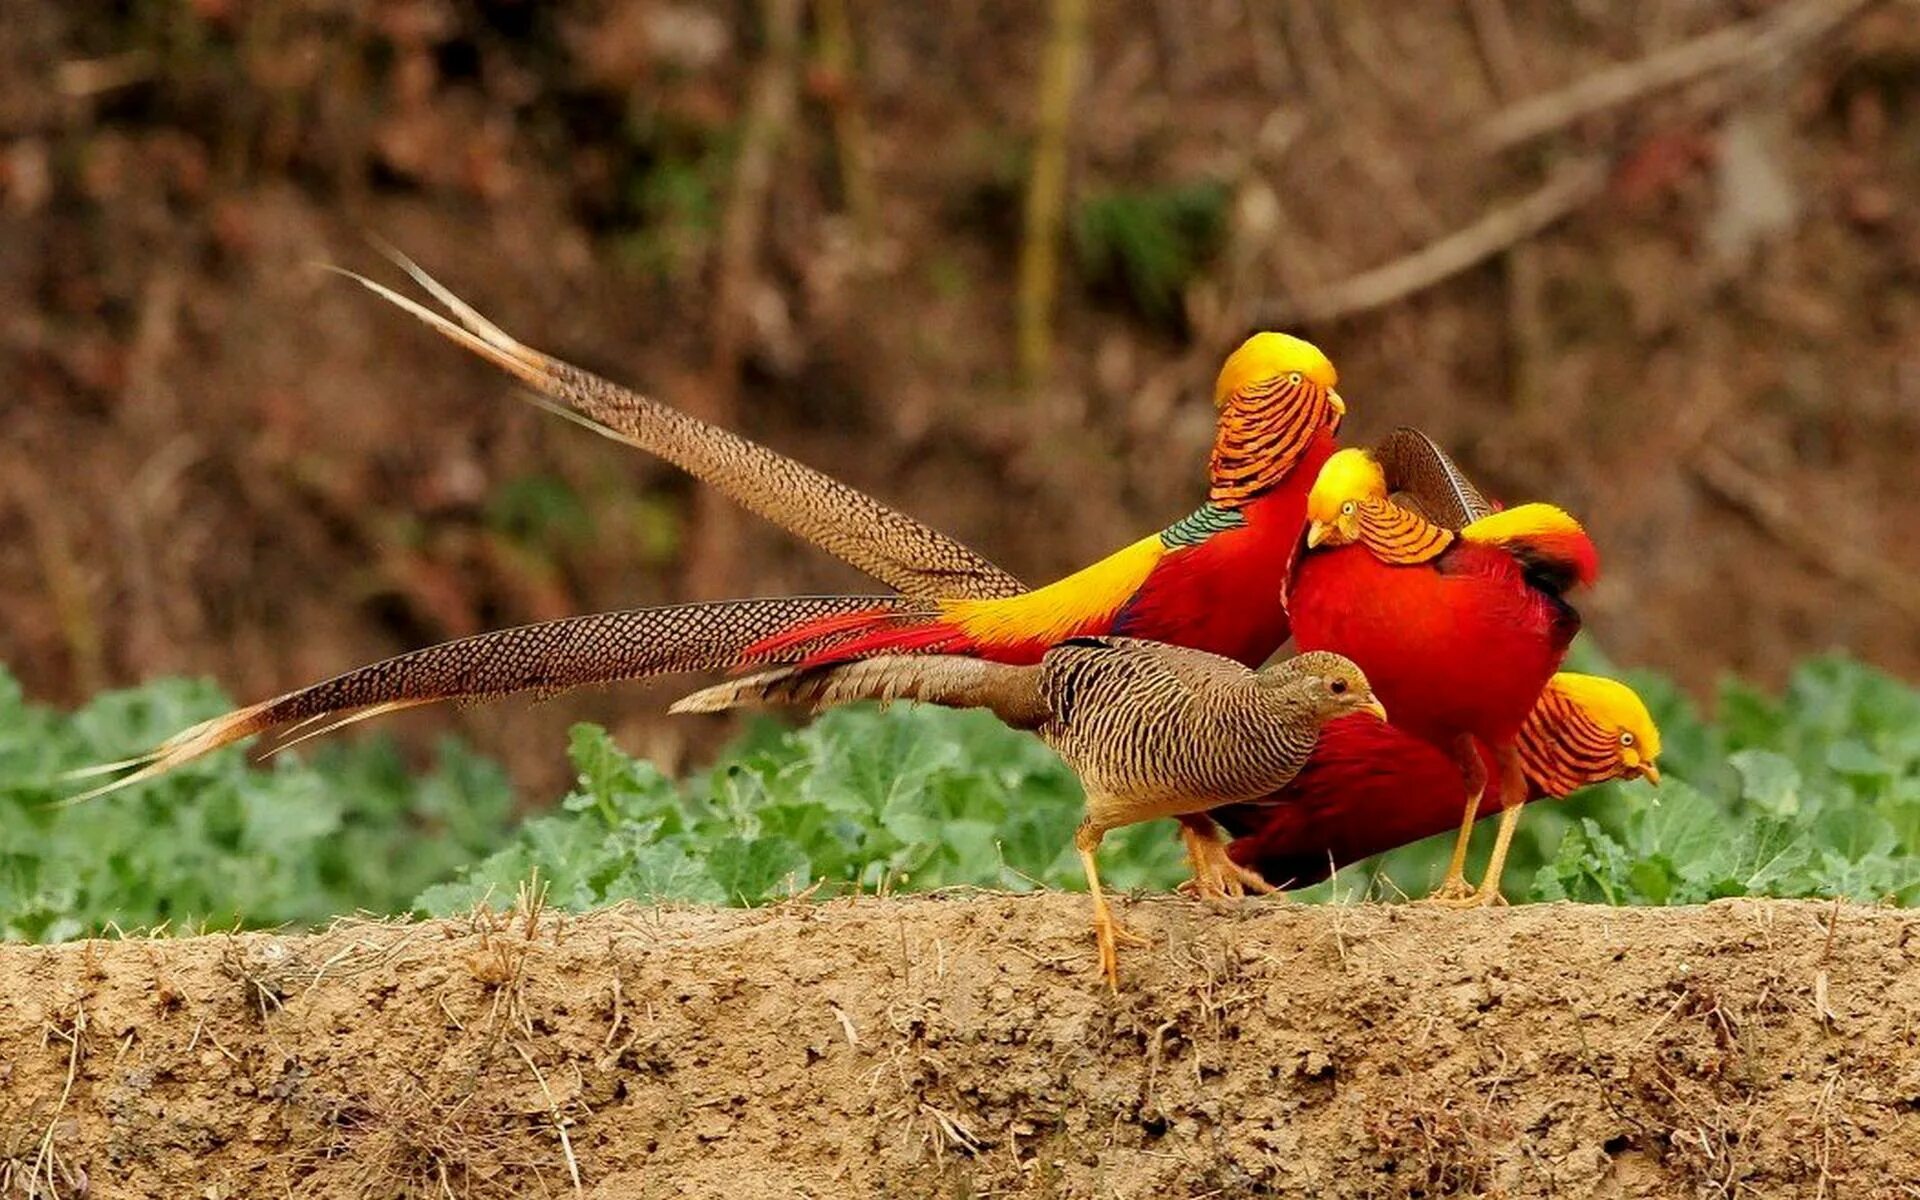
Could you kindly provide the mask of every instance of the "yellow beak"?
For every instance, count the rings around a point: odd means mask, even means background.
[[[1644,762],[1638,765],[1639,775],[1656,788],[1660,786],[1661,780],[1661,774],[1656,764],[1652,762]]]
[[[1307,533],[1306,544],[1309,549],[1318,548],[1333,534],[1333,528],[1330,524],[1319,521],[1311,521]]]
[[[1347,407],[1343,399],[1336,390],[1329,389],[1327,393],[1327,399],[1337,416],[1344,418],[1347,413]]]
[[[1362,711],[1368,712],[1375,716],[1384,723],[1388,722],[1388,715],[1383,705],[1377,698],[1373,698],[1363,707]]]

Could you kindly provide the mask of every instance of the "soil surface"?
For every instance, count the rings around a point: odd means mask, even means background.
[[[0,949],[0,1193],[116,1197],[580,1195],[602,1197],[1098,1196],[1910,1197],[1920,1165],[1920,914],[1819,903],[1729,901],[1700,909],[1622,910],[1563,905],[1460,914],[1404,907],[1303,907],[1268,901],[1225,912],[1174,897],[1123,902],[1124,916],[1153,946],[1125,953],[1118,997],[1095,978],[1086,897],[1051,894],[799,903],[760,911],[619,909],[580,918],[497,916],[407,926],[348,922],[315,936],[236,935]]]

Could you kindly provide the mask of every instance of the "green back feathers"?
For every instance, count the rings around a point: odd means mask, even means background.
[[[1159,535],[1162,543],[1169,550],[1182,547],[1198,545],[1218,533],[1246,525],[1246,516],[1239,510],[1208,503],[1164,529]]]

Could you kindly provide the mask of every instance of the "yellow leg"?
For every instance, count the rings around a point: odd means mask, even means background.
[[[1117,946],[1122,943],[1137,946],[1149,945],[1147,940],[1124,929],[1115,921],[1100,884],[1095,856],[1105,830],[1083,823],[1076,832],[1075,843],[1087,877],[1094,910],[1094,925],[1102,970],[1112,990],[1118,993]]]
[[[1461,735],[1454,745],[1454,757],[1461,770],[1466,787],[1467,802],[1447,872],[1440,886],[1428,899],[1435,903],[1452,906],[1472,895],[1472,889],[1465,881],[1465,864],[1473,829],[1487,781],[1485,767],[1476,743],[1470,735]]]
[[[1505,862],[1521,811],[1521,806],[1516,804],[1503,810],[1497,832],[1496,839],[1486,873],[1480,886],[1473,895],[1475,902],[1484,905],[1499,905],[1507,903],[1500,889],[1500,881]]]
[[[1518,753],[1513,747],[1504,747],[1496,754],[1500,772],[1502,813],[1494,847],[1482,883],[1473,896],[1479,904],[1506,904],[1500,887],[1504,865],[1519,818],[1526,801],[1527,783]]]
[[[1208,900],[1240,899],[1248,892],[1269,894],[1278,890],[1257,872],[1233,862],[1217,827],[1205,816],[1181,819],[1181,836],[1185,844],[1193,877],[1180,886],[1180,890]]]
[[[1500,881],[1513,836],[1525,799],[1526,782],[1517,753],[1508,747],[1497,753],[1501,775],[1497,799],[1501,805],[1501,815],[1491,856],[1480,887],[1466,894],[1442,899],[1436,896],[1434,901],[1447,907],[1466,908],[1506,904],[1500,889]]]

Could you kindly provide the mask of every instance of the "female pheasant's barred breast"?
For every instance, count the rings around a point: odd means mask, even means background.
[[[1256,676],[1223,659],[1219,677],[1197,682],[1144,655],[1095,649],[1054,649],[1043,663],[1041,685],[1054,715],[1039,733],[1081,774],[1090,791],[1139,801],[1202,796],[1225,802],[1269,794],[1293,778],[1317,744],[1318,729],[1296,689],[1261,684]]]
[[[1221,408],[1215,444],[1210,461],[1210,502],[1229,508],[1246,502],[1276,485],[1291,471],[1316,435],[1334,424],[1337,412],[1325,389],[1294,373],[1254,383],[1232,393]]]
[[[1548,795],[1566,795],[1595,782],[1613,777],[1620,765],[1620,738],[1567,697],[1551,687],[1544,691],[1520,733],[1517,747],[1526,775]]]
[[[1401,565],[1424,563],[1435,558],[1451,544],[1455,536],[1452,531],[1428,520],[1417,513],[1384,500],[1359,500],[1357,510],[1360,541],[1377,557],[1386,562]]]

